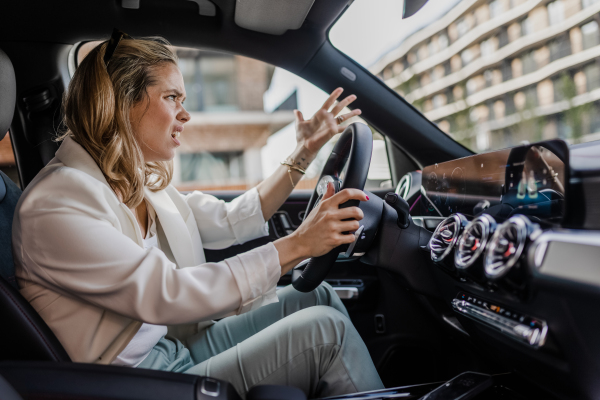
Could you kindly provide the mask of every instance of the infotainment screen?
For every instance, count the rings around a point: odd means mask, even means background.
[[[552,140],[531,145],[527,145],[473,156],[429,166],[423,169],[422,186],[423,206],[426,211],[433,211],[442,216],[448,216],[454,212],[472,216],[484,212],[507,218],[514,214],[523,214],[533,216],[543,220],[560,220],[564,213],[565,188],[568,171],[568,149],[564,141]]]

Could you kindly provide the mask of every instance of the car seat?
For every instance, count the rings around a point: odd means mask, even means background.
[[[50,329],[33,308],[21,295],[18,291],[12,254],[12,223],[14,211],[22,191],[0,170],[0,319],[2,328],[0,328],[0,360],[71,361],[63,347]],[[16,99],[16,82],[12,63],[6,54],[0,49],[0,140],[3,139],[11,124],[13,118]]]

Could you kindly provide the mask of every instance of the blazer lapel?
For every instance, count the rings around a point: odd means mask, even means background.
[[[170,248],[179,268],[187,267],[196,265],[193,249],[192,239],[189,233],[188,228],[180,212],[173,201],[164,190],[155,192],[145,189],[146,198],[155,210],[159,221],[166,236]]]

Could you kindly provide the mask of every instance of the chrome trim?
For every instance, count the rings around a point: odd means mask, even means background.
[[[395,193],[397,194],[405,200],[407,200],[407,197],[412,185],[412,176],[409,174],[405,174],[400,180],[397,186],[396,185]],[[401,191],[402,185],[404,181],[406,181],[406,185],[404,186],[404,190]]]
[[[493,233],[493,229],[496,221],[490,216],[486,214],[483,214],[471,221],[465,228],[462,235],[461,235],[455,255],[455,264],[458,269],[466,269],[474,263],[484,251],[491,233]],[[465,262],[463,256],[461,255],[462,249],[465,243],[467,234],[478,223],[481,227],[482,231],[481,236],[481,241],[479,246],[472,254],[470,259]]]
[[[528,264],[538,269],[542,266],[546,253],[547,248],[549,243],[554,241],[557,242],[570,243],[600,247],[600,233],[587,231],[569,230],[563,231],[548,231],[541,233],[529,247],[527,255]]]
[[[355,299],[359,297],[359,292],[358,288],[354,287],[333,287],[334,291],[336,292],[340,299],[348,300],[349,299]]]
[[[220,382],[214,379],[208,378],[205,377],[202,382],[201,388],[201,392],[206,395],[209,396],[214,397],[218,397],[220,393]],[[206,382],[209,381],[216,383],[216,389],[217,390],[213,391],[206,389]]]
[[[415,224],[416,225],[421,227],[427,229],[427,226],[425,224],[425,220],[438,220],[441,222],[447,218],[443,217],[438,217],[428,216],[426,217],[411,217],[412,220]]]
[[[476,306],[464,300],[455,299],[451,302],[454,310],[469,318],[485,324],[516,340],[529,345],[535,348],[539,348],[544,346],[548,330],[548,327],[545,321],[538,320],[542,327],[541,328],[531,328],[531,327],[505,317],[498,315],[493,312]]]
[[[470,336],[468,332],[466,332],[460,323],[456,318],[457,317],[449,317],[445,315],[442,315],[442,319],[449,325],[453,328],[466,335],[466,336]]]
[[[346,300],[351,299],[355,299],[359,297],[359,290],[357,287],[345,286],[338,286],[340,287],[335,286],[333,288],[340,298]],[[283,289],[288,286],[278,286],[277,285],[276,290],[280,290]]]
[[[524,249],[528,234],[528,226],[530,223],[528,219],[520,215],[515,215],[500,225],[492,237],[488,247],[485,252],[484,267],[485,275],[491,279],[496,279],[503,276],[513,267],[520,257]],[[502,236],[511,226],[516,226],[517,232],[516,244],[517,246],[515,252],[511,255],[509,257],[507,262],[503,264],[494,263],[492,258]]]
[[[462,227],[461,221],[462,219],[460,214],[453,214],[440,223],[436,229],[431,237],[428,245],[430,249],[430,254],[432,260],[437,262],[442,260],[449,254],[456,243]],[[435,236],[440,236],[441,229],[447,226],[450,226],[450,224],[455,224],[455,229],[451,241],[447,245],[447,246],[441,255],[437,256],[433,250],[433,246],[442,247],[438,245],[431,245],[434,240],[439,242],[441,240]]]
[[[354,240],[349,246],[347,250],[343,255],[344,257],[348,258],[352,256],[352,253],[356,244],[360,237],[364,229],[364,225],[361,225],[357,231],[355,231],[354,236]]]

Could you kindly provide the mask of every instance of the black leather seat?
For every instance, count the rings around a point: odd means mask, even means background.
[[[0,171],[0,360],[71,361],[65,350],[50,329],[26,300],[20,295],[16,281],[11,242],[13,213],[22,191],[4,174]],[[16,84],[14,72],[11,61],[4,52],[0,49],[0,105],[0,140],[3,139],[10,126],[13,117],[16,98]]]

